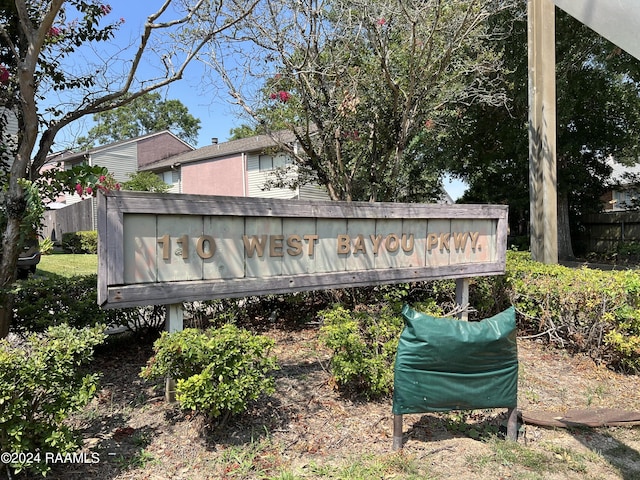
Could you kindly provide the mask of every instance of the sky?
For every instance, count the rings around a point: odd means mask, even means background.
[[[202,70],[195,61],[186,70],[183,80],[177,81],[160,91],[164,99],[169,100],[176,99],[181,101],[187,108],[190,114],[201,121],[201,125],[198,140],[194,147],[202,147],[210,144],[214,136],[221,142],[229,138],[231,129],[238,126],[242,123],[232,105],[223,99],[224,91],[204,90],[202,86]],[[165,0],[105,0],[105,4],[112,6],[111,13],[104,18],[110,22],[117,22],[121,17],[124,21],[115,34],[113,44],[125,46],[133,42],[139,41],[147,16],[157,11]],[[73,142],[75,137],[85,134],[93,125],[91,118],[87,117],[76,122],[62,132],[59,141],[59,149],[63,148]],[[153,75],[152,68],[142,62],[139,69],[141,78],[149,78]],[[176,16],[164,15],[160,19],[170,20]]]
[[[239,117],[239,107],[231,105],[225,90],[221,89],[208,91],[202,87],[202,67],[196,62],[192,62],[189,66],[183,79],[172,83],[163,93],[166,99],[178,99],[187,107],[191,115],[201,120],[201,126],[197,143],[194,147],[203,147],[212,143],[212,138],[217,138],[220,143],[229,139],[231,128],[240,126],[243,122]],[[125,17],[125,22],[121,28],[124,39],[131,37],[139,38],[145,21],[148,15],[156,12],[165,0],[105,0],[111,5],[113,18]],[[160,19],[170,19],[174,17],[163,15]]]
[[[238,108],[231,105],[224,97],[226,91],[220,90],[209,90],[203,89],[202,78],[202,70],[196,62],[191,64],[186,71],[183,79],[175,82],[161,92],[165,99],[169,100],[174,99],[180,100],[187,108],[190,114],[201,120],[201,126],[197,143],[194,147],[202,147],[212,143],[212,138],[217,138],[220,143],[229,139],[231,129],[239,126],[243,123],[238,114]],[[147,16],[157,11],[165,0],[104,0],[113,8],[107,18],[110,22],[123,18],[124,22],[116,33],[114,40],[115,44],[128,45],[131,41],[139,39]],[[66,132],[61,132],[64,140],[65,136],[69,139],[79,135],[84,135],[92,126],[91,118],[86,118],[71,126]],[[451,181],[445,178],[444,187],[455,201],[464,191],[465,185],[458,181]],[[142,75],[149,66],[141,65]],[[166,19],[173,18],[162,16]]]

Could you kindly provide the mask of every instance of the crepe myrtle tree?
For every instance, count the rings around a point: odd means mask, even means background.
[[[119,15],[107,4],[97,0],[5,0],[0,5],[0,145],[2,203],[0,210],[0,338],[6,336],[9,330],[12,307],[11,285],[15,280],[19,247],[20,227],[27,214],[27,185],[38,180],[59,132],[73,122],[86,116],[116,108],[182,78],[186,67],[207,43],[247,15],[255,4],[251,2],[230,0],[225,2],[164,0],[156,12],[149,14],[137,41],[114,48],[110,41],[116,39],[127,13]],[[198,14],[209,19],[206,30],[201,29],[188,39],[184,34]],[[156,69],[148,76],[139,68],[142,63],[154,65]],[[105,173],[93,171],[93,176],[79,175],[75,179],[99,177]]]
[[[244,109],[256,132],[273,133],[274,141],[295,160],[297,167],[314,173],[335,200],[395,201],[409,198],[407,182],[421,180],[411,175],[422,156],[408,155],[414,138],[423,130],[445,128],[449,119],[457,114],[456,105],[473,103],[504,104],[506,97],[496,81],[501,65],[501,58],[484,40],[509,34],[500,25],[488,21],[495,15],[514,6],[516,2],[505,0],[443,2],[438,0],[411,1],[403,0],[271,0],[259,4],[245,20],[237,24],[229,37],[219,36],[200,56],[222,76],[236,103]],[[290,130],[296,141],[282,141],[281,129]]]

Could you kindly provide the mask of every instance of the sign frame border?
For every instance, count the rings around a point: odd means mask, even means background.
[[[180,302],[284,293],[290,292],[443,279],[453,279],[504,274],[506,265],[507,227],[508,206],[502,205],[459,204],[454,205],[381,202],[377,203],[359,202],[309,201],[246,197],[232,197],[123,191],[99,192],[97,213],[98,221],[98,305],[104,308],[120,308],[143,305],[175,304]],[[217,216],[349,219],[478,219],[497,220],[496,233],[496,260],[491,262],[458,264],[434,267],[408,267],[379,270],[346,271],[245,279],[179,281],[136,284],[124,284],[124,214]]]

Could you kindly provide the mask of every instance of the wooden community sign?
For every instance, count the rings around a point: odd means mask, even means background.
[[[98,196],[99,265],[98,270],[98,303],[107,309],[140,305],[167,304],[208,299],[450,278],[504,274],[507,237],[507,207],[496,205],[454,205],[313,201],[130,192],[110,192]]]

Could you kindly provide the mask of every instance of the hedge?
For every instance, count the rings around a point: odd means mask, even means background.
[[[49,328],[43,335],[32,334],[19,346],[11,345],[7,340],[0,340],[0,451],[6,454],[13,453],[15,461],[0,466],[0,474],[5,470],[7,478],[12,478],[12,473],[26,472],[45,476],[51,465],[46,459],[48,454],[69,454],[77,451],[80,446],[78,435],[66,422],[68,416],[82,409],[94,396],[98,383],[98,374],[87,374],[82,367],[91,361],[95,347],[104,341],[104,326],[97,325],[91,329],[74,329],[64,325]]]
[[[506,274],[504,280],[510,302],[517,308],[520,334],[527,336],[537,335],[574,352],[585,352],[615,368],[636,372],[640,371],[640,274],[635,270],[606,271],[584,267],[580,268],[571,268],[559,265],[549,265],[532,261],[528,253],[509,251]],[[495,285],[500,279],[488,280]]]
[[[35,276],[17,283],[14,290],[15,296],[11,331],[24,336],[45,331],[52,325],[66,325],[76,328],[90,327],[100,323],[112,327],[126,326],[138,335],[155,334],[163,329],[165,318],[164,306],[146,306],[104,310],[97,305],[97,274],[51,278]]]
[[[62,239],[62,247],[67,252],[75,254],[97,254],[98,239],[97,232],[98,231],[93,230],[89,231],[81,231],[64,233]]]

